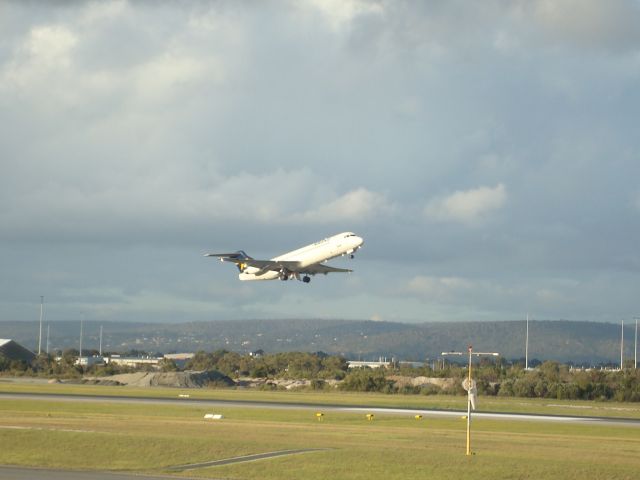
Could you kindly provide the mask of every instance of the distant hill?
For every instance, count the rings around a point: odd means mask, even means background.
[[[133,350],[164,353],[224,349],[245,352],[261,349],[268,352],[293,351],[319,351],[342,354],[351,359],[376,359],[380,356],[405,360],[421,361],[438,358],[443,351],[466,349],[467,344],[472,343],[476,351],[496,351],[508,359],[524,358],[525,326],[524,321],[407,324],[387,322],[293,319],[289,320],[263,320],[221,321],[167,324],[127,322],[103,322],[103,350],[118,352]],[[585,364],[618,363],[620,348],[620,326],[614,324],[571,321],[530,321],[529,359],[552,360]],[[38,322],[0,322],[0,338],[10,338],[31,349],[37,348]],[[50,350],[79,347],[79,322],[60,321],[50,323]],[[84,322],[83,349],[98,349],[100,322]],[[625,358],[633,358],[634,327],[630,326],[625,331]]]

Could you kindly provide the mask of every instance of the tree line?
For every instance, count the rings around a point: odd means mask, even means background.
[[[206,370],[215,369],[232,378],[244,377],[318,380],[341,380],[345,378],[348,370],[347,361],[344,357],[322,353],[291,352],[253,355],[249,354],[242,354],[225,350],[219,350],[212,353],[197,352],[191,360],[186,364],[185,368],[193,370]]]
[[[468,373],[466,365],[449,364],[437,369],[433,366],[411,367],[396,363],[389,368],[372,369],[368,368],[349,369],[347,360],[343,356],[321,353],[293,352],[251,355],[224,350],[212,352],[199,351],[184,366],[183,370],[216,371],[234,380],[245,377],[269,379],[292,379],[309,380],[313,389],[331,388],[329,382],[345,391],[378,392],[393,394],[412,394],[433,395],[440,394],[465,395],[461,383]],[[607,400],[639,402],[640,398],[640,372],[631,364],[623,370],[575,369],[559,362],[547,361],[532,369],[525,369],[521,361],[510,362],[500,359],[483,359],[473,366],[473,374],[480,395],[558,399]],[[103,376],[134,371],[131,367],[118,366],[112,363],[87,367],[76,364],[78,350],[70,349],[55,355],[40,354],[31,362],[10,360],[0,355],[0,374],[18,376],[22,375],[65,378],[79,378],[84,375]],[[451,379],[440,383],[424,381],[418,386],[398,380],[416,377]],[[181,370],[174,361],[164,359],[157,368],[163,371],[176,371]]]
[[[640,401],[640,372],[631,365],[622,370],[588,369],[574,369],[568,365],[553,361],[547,361],[532,369],[525,369],[522,363],[483,359],[480,363],[472,366],[473,377],[477,384],[478,393],[482,395],[535,398],[583,400],[591,400]],[[468,376],[468,366],[451,364],[437,370],[428,366],[417,368],[408,368],[398,367],[387,370],[364,370],[352,372],[340,387],[362,391],[375,391],[393,393],[445,394],[466,395],[461,382]],[[432,384],[422,386],[400,385],[389,378],[398,375],[410,377],[422,376],[430,378],[436,377],[453,379],[446,387]]]
[[[38,355],[30,362],[22,360],[8,359],[0,354],[0,375],[9,376],[32,376],[37,377],[69,379],[80,378],[84,375],[104,376],[131,372],[135,370],[126,366],[122,366],[111,363],[102,365],[82,366],[76,363],[79,356],[78,349],[67,349],[53,354],[42,353]],[[87,350],[86,355],[98,355],[97,351]]]

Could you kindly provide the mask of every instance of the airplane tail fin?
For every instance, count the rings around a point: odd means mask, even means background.
[[[234,260],[245,259],[251,259],[253,258],[248,255],[243,250],[239,250],[235,252],[230,254],[226,254],[226,256],[230,259]]]
[[[249,260],[253,258],[249,256],[242,250],[238,250],[240,251],[235,252],[236,258],[237,259],[235,262],[239,272],[243,273],[247,266],[245,262],[240,262],[237,260]]]

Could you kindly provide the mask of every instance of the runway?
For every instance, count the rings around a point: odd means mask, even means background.
[[[183,398],[161,398],[114,396],[101,396],[53,394],[6,393],[0,392],[0,399],[21,399],[78,402],[140,403],[160,405],[182,405],[186,407],[225,407],[300,410],[331,412],[369,413],[399,415],[421,415],[429,417],[445,416],[458,417],[462,415],[466,415],[466,411],[375,407],[363,405],[353,406],[275,402],[215,400]],[[494,420],[552,422],[568,422],[576,424],[588,424],[615,425],[633,427],[640,427],[640,419],[628,418],[598,417],[511,413],[489,412],[473,412],[473,417],[477,419],[483,418]]]

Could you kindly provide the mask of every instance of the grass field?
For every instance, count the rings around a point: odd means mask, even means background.
[[[640,430],[636,427],[505,421],[474,419],[472,457],[465,456],[465,422],[458,418],[426,418],[416,421],[412,416],[378,415],[369,423],[361,413],[327,413],[322,422],[317,421],[313,411],[228,407],[215,408],[215,412],[225,415],[221,421],[204,421],[203,414],[212,412],[211,407],[190,404],[176,405],[118,404],[107,402],[68,402],[44,400],[13,400],[0,397],[0,464],[173,474],[194,477],[236,479],[416,479],[455,479],[477,477],[503,479],[636,479],[640,470]],[[177,473],[169,471],[172,466],[263,452],[301,448],[325,448],[329,450],[247,463],[198,469]],[[378,396],[348,395],[349,404],[368,404]],[[234,399],[249,397],[244,393],[235,392]],[[273,397],[251,396],[251,400],[265,400]],[[177,390],[170,390],[166,395],[177,396]],[[37,387],[41,391],[50,392],[48,386]],[[86,387],[73,387],[84,394]],[[330,395],[328,403],[339,403]]]
[[[329,391],[262,391],[254,389],[195,389],[116,387],[66,384],[47,384],[13,383],[0,378],[0,392],[13,393],[48,393],[78,395],[123,396],[162,398],[175,398],[181,393],[188,394],[194,399],[232,400],[304,404],[319,405],[370,406],[423,409],[466,410],[466,396],[431,395],[393,395],[373,393],[360,393]],[[640,403],[597,402],[593,401],[510,398],[480,396],[479,401],[479,410],[489,412],[523,413],[554,415],[588,416],[633,418],[640,419]]]

